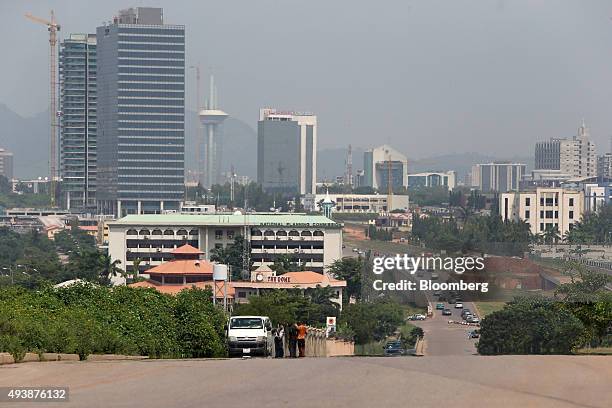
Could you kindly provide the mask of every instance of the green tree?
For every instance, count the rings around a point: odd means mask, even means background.
[[[352,257],[344,257],[344,258],[334,261],[329,269],[329,273],[336,279],[347,281],[345,302],[349,301],[351,297],[361,298],[362,280],[364,265],[364,260],[360,257],[356,258]]]
[[[530,298],[519,298],[507,305],[502,310],[494,312],[486,316],[481,323],[480,332],[480,337],[477,347],[480,354],[490,355],[497,354],[568,354],[582,344],[584,327],[580,320],[567,310],[559,309],[553,300],[542,297],[532,297]]]

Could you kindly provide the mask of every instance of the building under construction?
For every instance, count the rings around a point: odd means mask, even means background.
[[[95,207],[96,177],[97,166],[96,161],[97,96],[96,91],[96,38],[94,34],[72,34],[61,43],[59,59],[60,85],[60,151],[61,205],[67,209]]]

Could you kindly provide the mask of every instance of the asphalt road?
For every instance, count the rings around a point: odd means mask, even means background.
[[[476,354],[475,344],[477,340],[468,338],[468,332],[478,328],[476,327],[467,326],[452,324],[448,324],[449,320],[463,321],[460,314],[462,309],[454,309],[454,305],[445,304],[447,308],[451,308],[453,316],[443,316],[441,310],[435,310],[435,301],[434,303],[434,316],[424,321],[410,322],[424,329],[425,334],[424,338],[425,344],[424,354],[428,356],[438,356],[469,355]],[[464,303],[464,306],[474,312],[474,307],[472,303]]]
[[[28,363],[0,366],[0,386],[68,386],[70,401],[66,403],[0,403],[0,407],[133,407],[159,408],[180,407],[364,407],[522,407],[612,407],[612,364],[609,356],[446,356],[441,357],[366,357],[289,359],[175,360]]]

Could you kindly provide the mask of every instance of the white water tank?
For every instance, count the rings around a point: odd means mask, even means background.
[[[213,280],[218,281],[226,281],[228,278],[228,269],[227,265],[221,264],[214,264],[213,267]]]

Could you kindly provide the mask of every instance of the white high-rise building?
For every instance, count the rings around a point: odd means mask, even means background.
[[[607,153],[598,157],[597,168],[597,172],[598,176],[603,177],[608,177],[612,178],[612,153]]]
[[[282,111],[267,108],[260,110],[260,119],[258,123],[258,134],[257,169],[258,181],[266,191],[271,191],[296,194],[316,194],[317,133],[317,117],[313,114]]]
[[[394,189],[408,186],[408,162],[406,156],[396,150],[390,146],[383,145],[364,152],[364,186],[369,186],[382,192],[387,192],[388,188],[389,179],[391,179],[391,184]]]
[[[597,161],[595,145],[589,136],[589,129],[583,121],[578,130],[578,134],[571,139],[564,139],[552,138],[548,141],[540,142],[536,143],[535,152],[535,170],[559,170],[560,174],[568,175],[571,178],[578,178],[593,177],[597,175]]]

